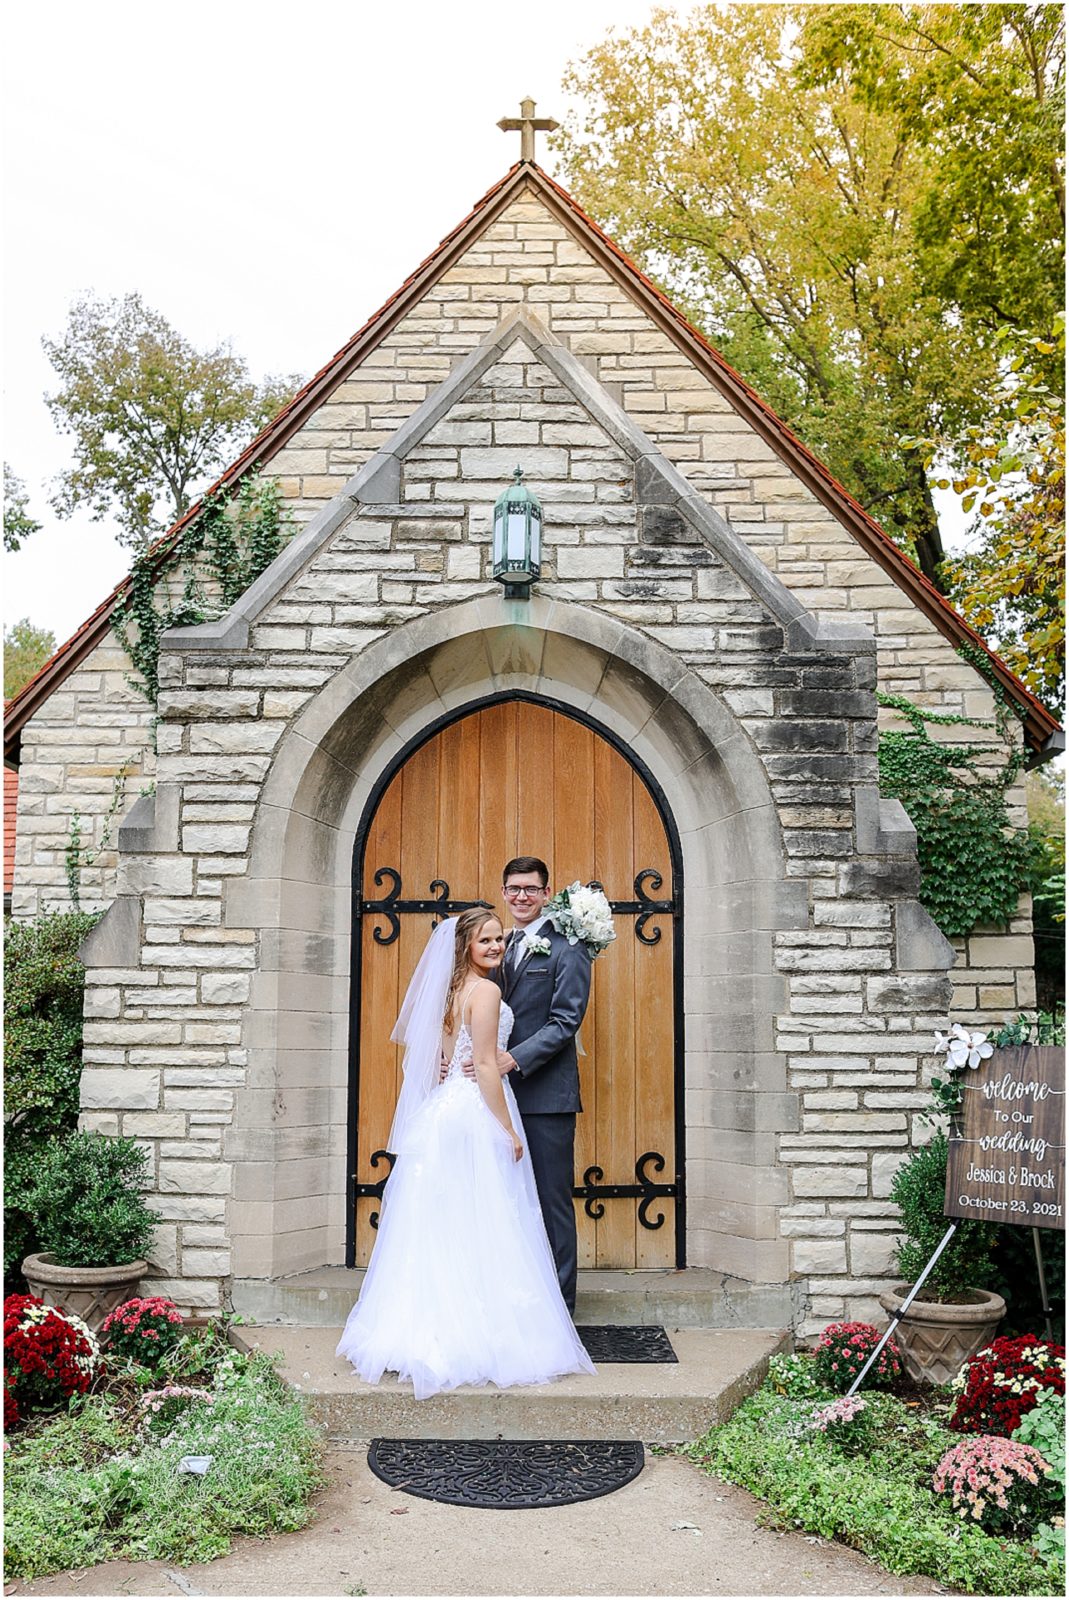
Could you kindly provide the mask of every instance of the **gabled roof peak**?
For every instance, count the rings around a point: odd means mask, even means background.
[[[165,635],[165,644],[186,649],[243,649],[248,643],[249,629],[340,530],[359,507],[381,508],[382,514],[406,513],[402,490],[403,463],[495,365],[522,344],[572,396],[635,469],[637,498],[643,503],[672,508],[692,527],[696,542],[704,542],[784,630],[797,650],[875,650],[872,632],[851,618],[832,623],[816,618],[702,496],[559,338],[525,305],[507,313],[319,513],[302,528],[286,548],[223,616],[207,624],[176,629]]]
[[[379,309],[269,423],[208,491],[235,484],[247,473],[265,468],[325,399],[373,351],[416,303],[523,191],[531,191],[635,302],[642,306],[656,326],[684,352],[741,416],[932,622],[954,644],[970,643],[988,658],[993,676],[1020,710],[1030,744],[1041,749],[1058,730],[1058,722],[958,614],[874,520],[662,292],[557,182],[530,159],[515,163]],[[125,579],[10,703],[5,725],[5,762],[17,761],[20,729],[57,685],[105,638],[130,582]],[[172,552],[184,527],[200,511],[201,500],[170,528],[152,547],[162,563]]]

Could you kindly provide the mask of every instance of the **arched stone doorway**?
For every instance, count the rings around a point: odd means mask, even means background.
[[[779,1300],[759,1299],[766,1325],[789,1313],[787,1248],[778,1214],[787,1197],[786,1173],[776,1163],[776,1138],[799,1129],[797,1096],[789,1092],[775,1021],[786,1008],[786,986],[773,958],[773,930],[808,926],[808,884],[787,874],[782,835],[766,773],[739,723],[719,695],[670,651],[623,624],[582,606],[557,606],[535,597],[525,605],[477,600],[394,628],[318,691],[279,744],[258,810],[248,875],[227,886],[226,926],[258,930],[259,960],[247,1017],[248,1067],[224,1149],[236,1172],[228,1211],[236,1277],[274,1277],[344,1260],[350,1213],[349,1063],[354,848],[369,803],[408,746],[435,724],[495,696],[534,695],[594,721],[634,755],[668,798],[678,831],[687,891],[683,988],[688,1264],[714,1267],[735,1281],[731,1315],[746,1318],[744,1285],[779,1286]]]
[[[350,1049],[350,1222],[346,1262],[363,1266],[370,1254],[388,1157],[384,1149],[400,1084],[402,1052],[388,1043],[402,995],[427,935],[441,915],[481,901],[502,908],[500,868],[515,853],[534,853],[548,862],[553,886],[594,878],[603,885],[616,913],[618,940],[594,968],[590,1006],[581,1033],[580,1075],[584,1110],[577,1127],[575,1196],[581,1266],[624,1269],[683,1266],[686,1260],[682,984],[682,857],[666,797],[641,761],[594,719],[543,697],[513,693],[494,696],[433,723],[408,745],[382,776],[360,822],[354,856],[353,1022]]]

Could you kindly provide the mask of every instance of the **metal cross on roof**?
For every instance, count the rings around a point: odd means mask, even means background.
[[[534,136],[536,131],[553,132],[560,125],[552,118],[535,119],[535,101],[528,97],[521,101],[520,118],[502,118],[497,125],[503,131],[521,131],[521,161],[534,163],[535,158]]]

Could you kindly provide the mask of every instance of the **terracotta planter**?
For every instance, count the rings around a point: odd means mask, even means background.
[[[140,1259],[122,1265],[103,1267],[69,1267],[58,1265],[49,1254],[30,1254],[21,1265],[31,1293],[48,1304],[71,1311],[83,1319],[93,1331],[98,1333],[108,1313],[136,1294],[140,1280],[148,1272],[148,1262]]]
[[[962,1301],[949,1304],[918,1298],[912,1304],[902,1321],[897,1325],[894,1337],[902,1354],[907,1373],[916,1381],[942,1384],[951,1381],[965,1361],[991,1341],[1006,1310],[1005,1299],[992,1291],[968,1290]],[[880,1304],[891,1315],[898,1311],[909,1292],[909,1285],[902,1285],[881,1295]]]

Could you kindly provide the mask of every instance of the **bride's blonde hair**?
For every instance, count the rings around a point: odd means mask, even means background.
[[[443,1016],[443,1027],[449,1027],[454,1001],[463,984],[469,968],[468,951],[472,939],[488,920],[500,920],[495,910],[484,907],[473,907],[458,915],[455,936],[454,964],[446,997]]]

